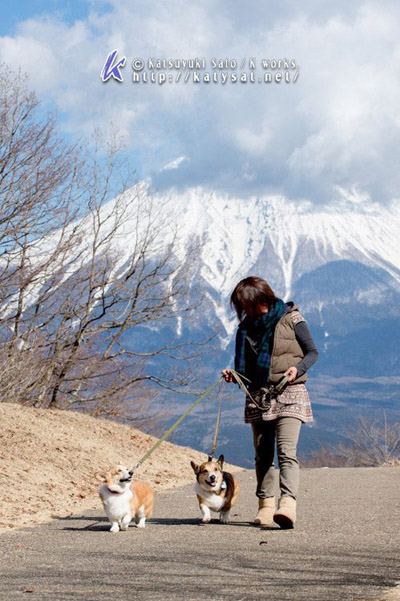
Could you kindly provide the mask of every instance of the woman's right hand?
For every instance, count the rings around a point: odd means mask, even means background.
[[[223,369],[221,373],[226,382],[235,382],[234,376],[233,375],[230,369]]]

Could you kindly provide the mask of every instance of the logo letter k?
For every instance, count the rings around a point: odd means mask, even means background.
[[[111,76],[119,82],[123,82],[123,78],[120,72],[120,68],[124,67],[126,61],[126,57],[123,57],[118,63],[114,64],[118,51],[119,50],[114,50],[108,55],[100,75],[103,82],[105,82],[109,80]]]

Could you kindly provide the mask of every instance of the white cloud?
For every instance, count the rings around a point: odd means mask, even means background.
[[[161,171],[166,170],[177,169],[182,165],[188,162],[189,160],[186,156],[181,156],[174,160],[169,163],[163,167],[162,167]]]
[[[11,65],[20,66],[29,73],[33,86],[43,98],[50,99],[64,112],[66,126],[72,133],[90,132],[93,126],[118,123],[134,153],[139,155],[147,171],[158,172],[162,166],[181,156],[189,157],[184,169],[165,170],[156,177],[157,186],[199,184],[241,192],[280,191],[294,198],[309,197],[316,201],[334,198],[337,185],[344,189],[356,188],[380,201],[398,195],[400,173],[392,157],[399,155],[400,42],[398,36],[400,8],[395,0],[356,0],[349,5],[343,1],[333,3],[310,0],[295,4],[289,0],[267,3],[256,0],[251,5],[233,0],[204,0],[201,4],[182,0],[135,2],[113,1],[107,13],[92,12],[87,19],[70,26],[50,16],[21,23],[15,37],[0,37],[0,58]],[[132,84],[130,62],[134,57],[185,58],[245,58],[294,58],[300,67],[300,76],[296,84],[174,84]],[[127,58],[123,84],[101,82],[99,74],[108,53],[115,48]]]
[[[234,131],[238,148],[251,156],[260,156],[268,150],[268,144],[272,138],[272,135],[267,123],[263,123],[255,131],[244,127],[240,127]]]
[[[53,74],[56,80],[58,76],[58,62],[52,48],[47,43],[29,36],[19,36],[15,38],[6,37],[0,38],[0,45],[2,62],[6,62],[8,65],[16,67],[22,66],[23,70],[27,73],[31,75],[31,80],[34,84],[38,92],[46,92],[54,86]]]

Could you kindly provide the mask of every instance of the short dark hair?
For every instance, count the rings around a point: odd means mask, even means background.
[[[269,308],[275,304],[277,298],[267,282],[263,279],[256,276],[249,276],[238,283],[232,293],[230,300],[231,306],[235,309],[239,319],[242,320],[246,313],[246,308],[252,307],[255,308],[261,305],[265,305]]]

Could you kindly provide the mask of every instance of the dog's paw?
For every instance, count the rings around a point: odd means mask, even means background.
[[[143,521],[139,521],[136,525],[137,528],[145,528],[145,522]]]
[[[122,524],[121,523],[120,530],[123,531],[127,531],[128,529],[128,525]]]
[[[202,517],[204,518],[200,521],[203,523],[209,523],[211,521],[211,517]]]
[[[114,533],[119,531],[119,525],[117,524],[113,524],[110,529],[111,530],[109,531]]]
[[[220,513],[220,523],[224,524],[228,524],[229,523],[230,513],[231,512]]]

